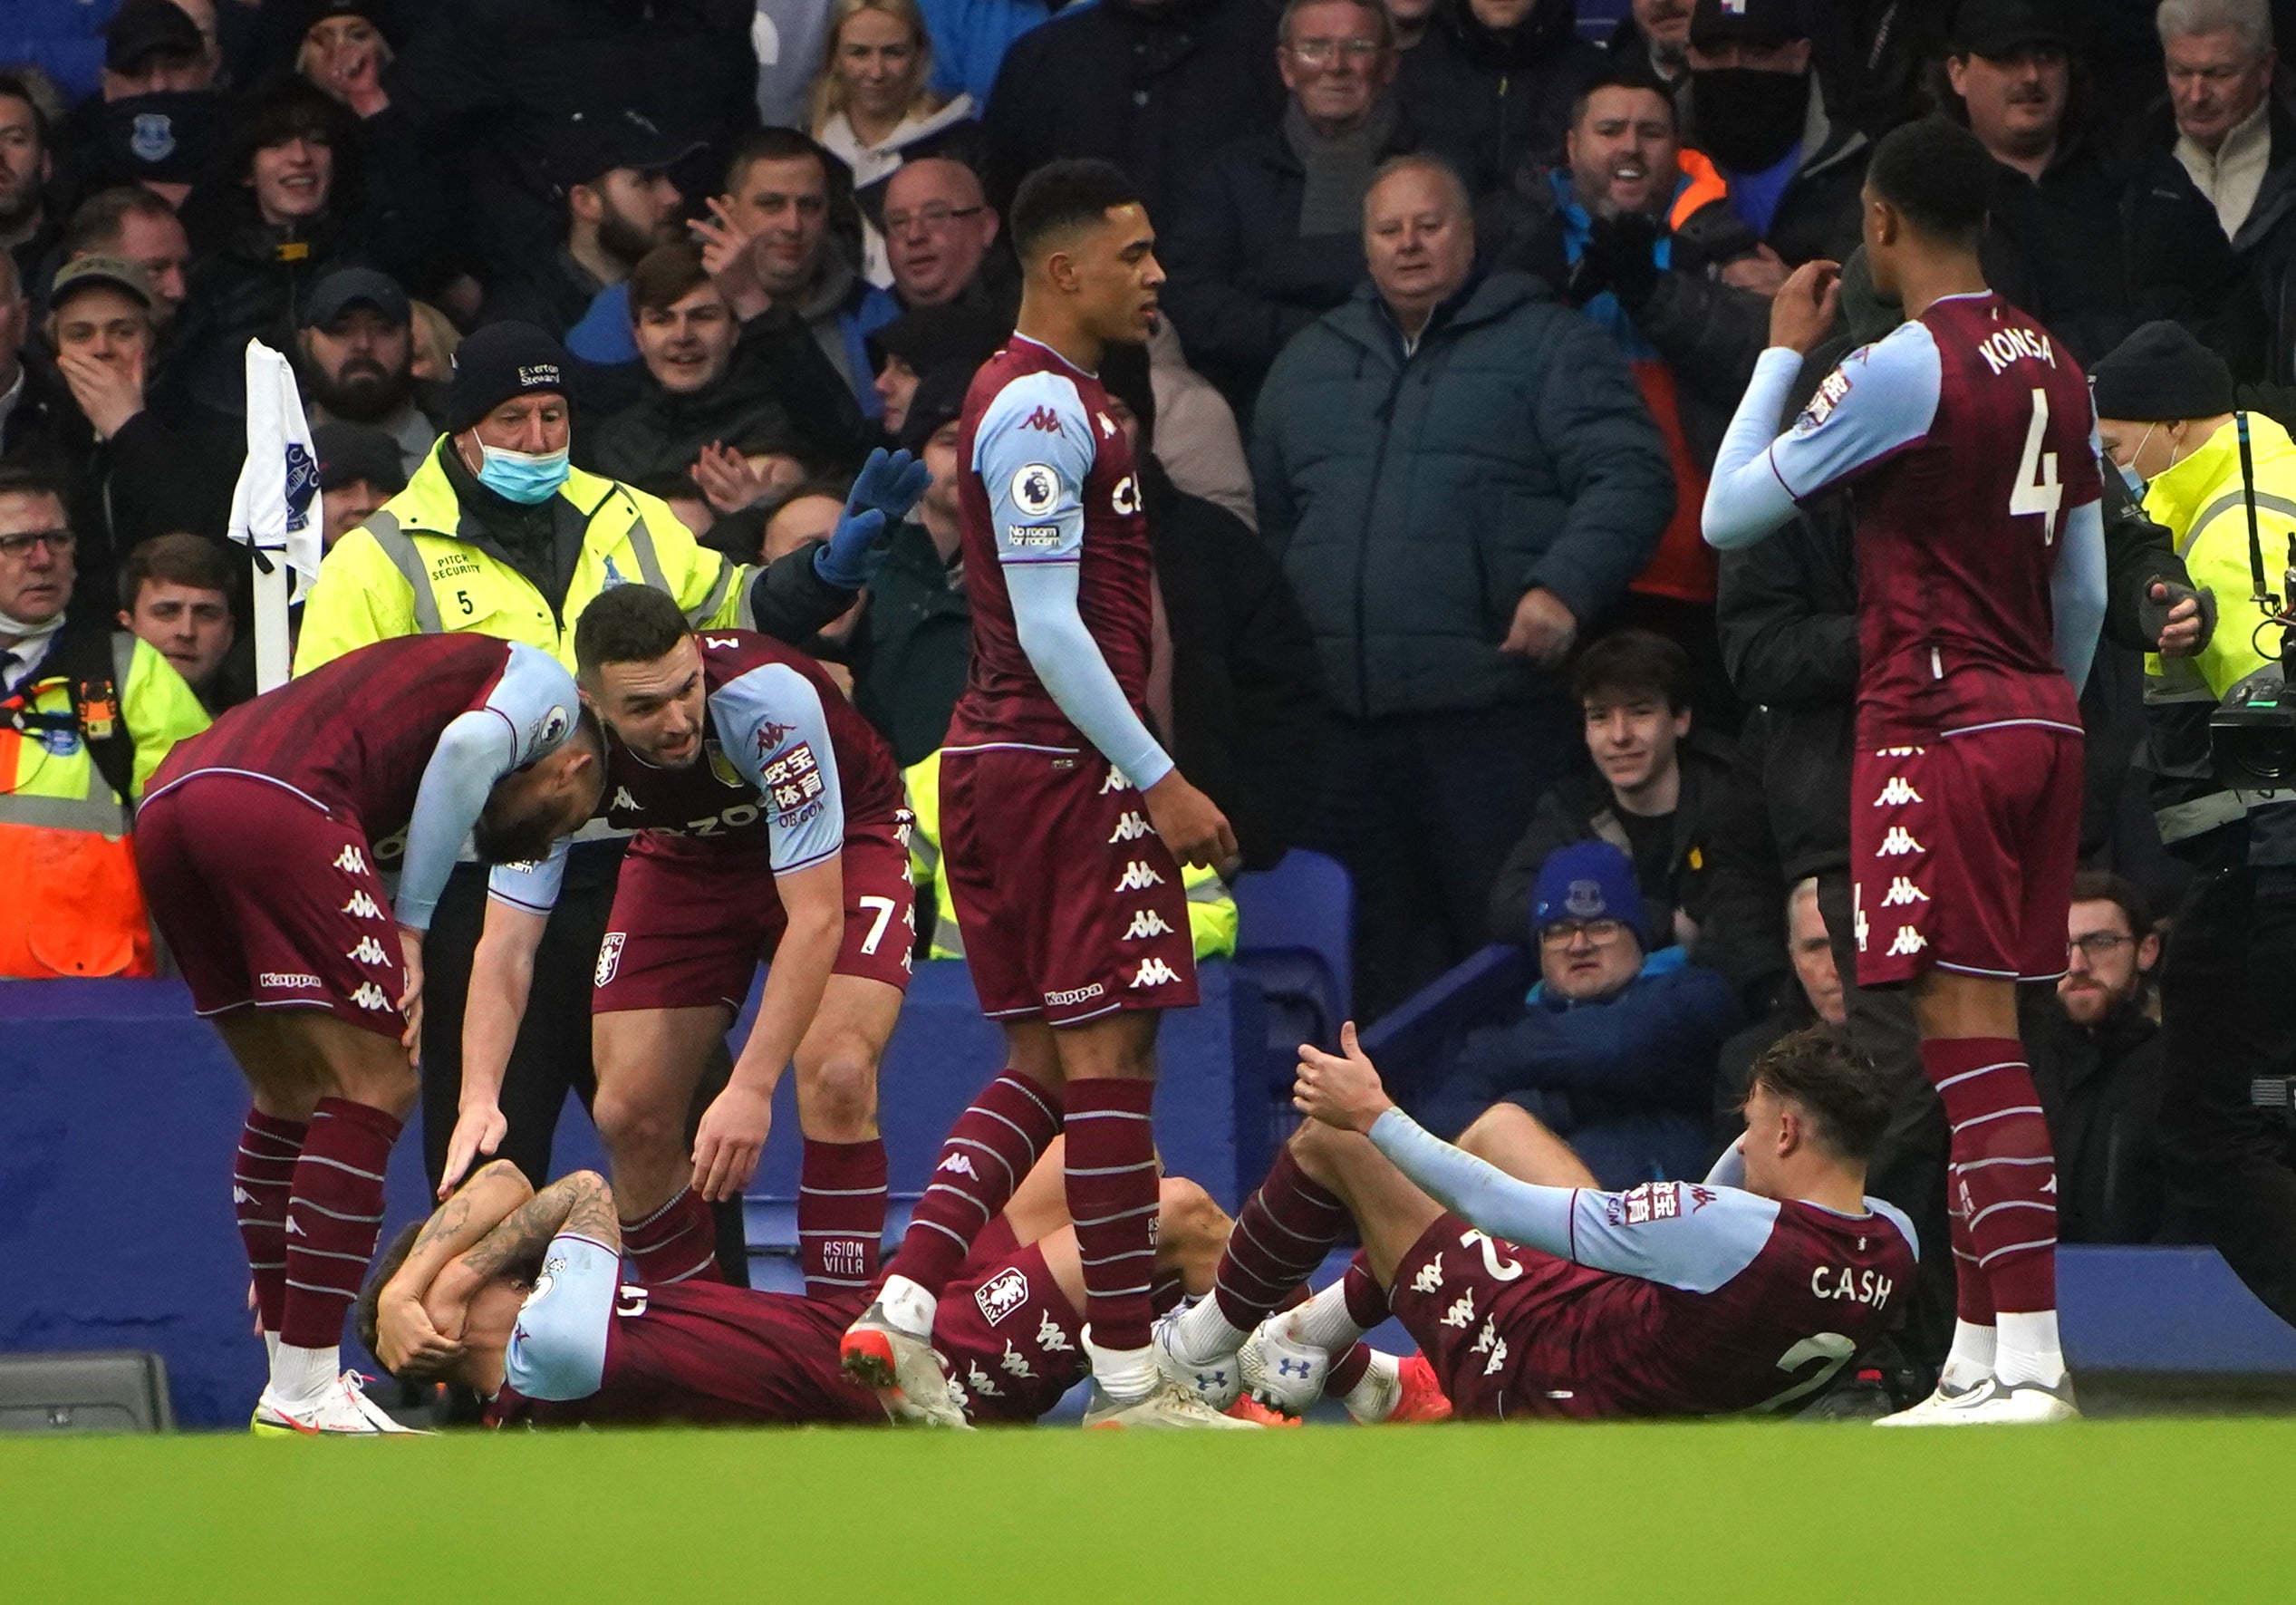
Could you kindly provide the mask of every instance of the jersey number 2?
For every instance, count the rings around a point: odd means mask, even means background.
[[[1776,1368],[1791,1375],[1817,1360],[1823,1362],[1803,1378],[1751,1407],[1748,1414],[1768,1414],[1823,1388],[1856,1353],[1856,1345],[1845,1335],[1822,1331],[1795,1344],[1780,1358]]]
[[[2058,453],[2041,450],[2050,418],[2047,392],[2038,388],[2031,391],[2032,413],[2015,485],[2008,508],[2011,517],[2040,515],[2043,521],[2044,546],[2052,545],[2064,493],[2058,473]]]

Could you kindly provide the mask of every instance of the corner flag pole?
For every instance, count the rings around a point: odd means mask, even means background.
[[[303,599],[319,571],[323,519],[315,453],[293,371],[285,356],[252,338],[246,350],[247,452],[233,495],[229,537],[254,550],[254,604],[258,690],[266,691],[285,683],[291,671],[290,607]]]

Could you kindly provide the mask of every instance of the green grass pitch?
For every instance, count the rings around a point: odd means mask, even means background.
[[[1303,1430],[1214,1437],[1009,1430],[960,1436],[819,1431],[511,1434],[417,1441],[304,1443],[218,1436],[0,1442],[0,1599],[24,1601],[249,1600],[758,1601],[905,1600],[1398,1601],[1404,1605],[1490,1600],[1842,1601],[2269,1600],[2296,1596],[2296,1420],[2187,1419],[2085,1423],[2038,1430],[1881,1433],[1864,1426],[1755,1424]]]

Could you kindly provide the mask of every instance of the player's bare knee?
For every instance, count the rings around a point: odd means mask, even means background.
[[[1202,1186],[1187,1178],[1166,1176],[1160,1184],[1158,1247],[1170,1253],[1182,1256],[1207,1251],[1215,1252],[1224,1244],[1232,1223]]]
[[[1528,1130],[1538,1130],[1538,1121],[1518,1105],[1502,1101],[1492,1106],[1466,1127],[1456,1145],[1464,1151],[1493,1163],[1497,1155],[1509,1146],[1510,1138],[1517,1139]]]
[[[593,1105],[593,1122],[609,1152],[623,1162],[634,1156],[648,1156],[678,1150],[683,1143],[681,1110],[659,1101],[631,1097],[627,1092],[601,1086]]]
[[[872,1044],[858,1033],[839,1033],[816,1051],[802,1053],[796,1065],[801,1114],[807,1129],[828,1140],[845,1141],[864,1140],[873,1130],[877,1107],[877,1056]]]

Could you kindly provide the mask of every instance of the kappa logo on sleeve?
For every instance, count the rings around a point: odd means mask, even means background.
[[[1021,425],[1021,429],[1057,435],[1065,435],[1061,421],[1057,413],[1048,406],[1037,405]]]

